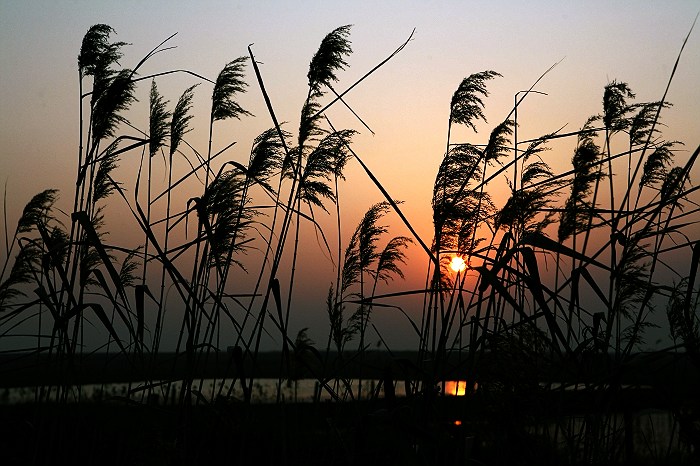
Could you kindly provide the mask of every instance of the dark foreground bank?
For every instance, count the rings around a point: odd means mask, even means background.
[[[698,404],[687,399],[678,411],[656,409],[656,426],[649,430],[650,408],[643,408],[655,394],[627,389],[601,397],[596,392],[505,390],[493,388],[462,397],[422,396],[390,399],[384,396],[362,401],[286,404],[249,404],[221,400],[212,404],[189,403],[179,406],[139,404],[122,399],[62,404],[28,404],[0,406],[0,444],[3,465],[196,465],[435,465],[485,464],[490,465],[581,465],[571,434],[579,428],[581,436],[595,436],[606,431],[595,429],[605,423],[615,423],[614,436],[600,439],[606,445],[594,464],[700,465],[696,443]],[[601,409],[614,399],[616,415],[601,415]]]

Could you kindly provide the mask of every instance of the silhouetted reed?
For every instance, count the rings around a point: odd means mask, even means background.
[[[260,441],[272,417],[249,407],[262,367],[261,340],[266,333],[279,342],[276,403],[286,429],[299,419],[297,382],[303,378],[315,379],[314,408],[329,414],[314,446],[339,464],[355,445],[357,463],[392,452],[416,464],[474,459],[495,464],[616,464],[638,460],[631,423],[639,406],[631,406],[629,374],[637,374],[646,331],[659,321],[651,316],[664,308],[673,345],[654,354],[660,358],[684,350],[698,371],[700,364],[698,197],[689,179],[700,149],[678,162],[680,142],[664,140],[659,127],[668,88],[659,101],[637,103],[629,84],[614,80],[603,88],[602,114],[589,117],[579,131],[563,134],[559,131],[526,141],[517,140],[517,107],[533,90],[533,84],[483,142],[453,141],[453,124],[475,131],[485,122],[487,82],[502,76],[491,70],[464,77],[451,98],[445,149],[433,186],[433,241],[420,237],[395,200],[352,147],[354,129],[336,129],[323,112],[340,101],[367,127],[342,97],[401,51],[412,37],[342,93],[334,89],[351,53],[350,26],[341,26],[325,36],[309,64],[308,87],[295,136],[280,124],[253,52],[227,63],[214,81],[182,69],[141,77],[138,70],[154,55],[167,50],[165,39],[132,68],[122,68],[124,42],[112,42],[113,28],[100,24],[88,29],[78,55],[80,130],[73,208],[67,216],[58,206],[58,191],[49,188],[29,200],[12,235],[5,224],[6,256],[0,275],[0,338],[31,336],[26,345],[5,351],[52,365],[54,375],[38,386],[34,404],[45,413],[82,400],[81,365],[95,351],[126,358],[130,372],[127,394],[110,398],[148,407],[160,398],[176,405],[172,447],[193,462],[204,448],[211,412],[223,436],[231,434],[243,460],[256,459],[256,447],[246,447],[246,438]],[[307,223],[338,267],[325,301],[329,328],[325,349],[318,350],[305,329],[291,335],[297,265],[301,261],[300,228]],[[237,100],[247,89],[246,68],[249,58],[272,125],[251,142],[247,165],[226,156],[233,143],[214,153],[215,122],[253,117]],[[355,160],[383,197],[368,209],[349,239],[342,235],[339,185]],[[414,329],[416,348],[410,359],[395,356],[372,317],[379,307],[394,312]],[[407,249],[414,244],[425,253],[427,272],[425,289],[378,294],[379,285],[403,277]],[[199,151],[188,143],[195,93],[212,86],[206,150]],[[123,246],[108,237],[108,203],[123,204],[141,238],[139,247]],[[700,449],[691,434],[697,430],[697,414],[686,403],[659,395],[655,400],[675,415],[686,448]],[[171,378],[157,377],[166,322],[176,319],[178,306],[182,312]],[[156,79],[176,71],[194,79],[173,107],[159,92]],[[140,82],[150,80],[148,129],[139,130],[127,119]],[[37,443],[55,446],[66,440],[73,421],[66,415],[39,427]],[[552,140],[570,143],[572,170],[557,174],[546,160]],[[122,156],[142,152],[133,187],[114,178]],[[368,333],[373,332],[390,355],[391,364],[373,368]],[[336,218],[337,240],[332,246],[316,217],[319,209]],[[661,462],[691,461],[674,434]],[[440,395],[448,380],[463,380],[467,396],[453,399]],[[393,236],[384,218],[395,213],[412,236]],[[204,393],[206,368],[224,361],[227,370],[217,372],[209,394]],[[255,275],[248,294],[231,292],[243,272]],[[286,433],[271,455],[287,456],[294,433]],[[388,301],[397,296],[413,296],[416,308],[407,310]],[[498,207],[491,190],[505,182],[510,194]],[[181,191],[199,189],[184,205],[175,205]],[[294,383],[293,404],[281,392],[285,380]],[[258,263],[242,256],[254,246],[262,252]],[[177,174],[175,159],[184,157],[191,169]],[[483,451],[465,452],[466,438],[472,439]],[[395,397],[396,382],[405,382],[406,398]],[[448,264],[457,255],[467,266],[452,270]],[[231,396],[235,384],[241,387],[242,401]],[[370,432],[380,432],[377,446],[368,440]],[[342,411],[351,399],[358,412]],[[304,435],[319,430],[306,421]],[[165,173],[158,175],[158,159],[164,160]],[[333,401],[322,408],[321,392]]]

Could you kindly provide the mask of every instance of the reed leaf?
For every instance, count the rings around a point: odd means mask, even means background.
[[[145,293],[146,285],[142,284],[139,284],[134,287],[135,299],[135,305],[137,321],[137,325],[135,337],[136,337],[136,343],[139,345],[143,344],[144,340],[145,318]]]
[[[531,248],[525,247],[520,250],[527,268],[528,274],[523,276],[524,280],[544,314],[547,325],[552,337],[554,348],[558,353],[559,349],[559,343],[563,344],[568,353],[570,350],[563,334],[558,324],[554,315],[548,306],[548,302],[545,298],[545,287],[541,280],[538,263],[534,252]],[[551,291],[547,290],[551,296]]]
[[[110,318],[109,318],[101,305],[97,303],[90,303],[82,305],[84,308],[88,308],[92,309],[95,314],[99,319],[104,327],[110,334],[119,347],[123,354],[128,354],[126,348],[121,340],[119,335],[117,331],[114,327]]]
[[[584,264],[590,264],[603,270],[610,271],[610,267],[609,267],[589,256],[563,245],[561,241],[556,241],[546,236],[540,232],[532,232],[522,238],[521,243],[526,244],[572,258],[580,261]]]
[[[571,274],[577,279],[579,276],[584,278],[588,284],[598,297],[606,308],[610,308],[610,304],[607,297],[603,292],[598,284],[592,276],[587,267],[582,266],[575,269]]]

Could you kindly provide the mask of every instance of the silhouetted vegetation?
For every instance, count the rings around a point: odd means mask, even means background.
[[[699,453],[700,406],[687,384],[697,384],[700,365],[699,200],[690,176],[700,150],[682,151],[682,142],[664,140],[661,121],[668,88],[657,102],[636,102],[630,84],[614,80],[603,88],[601,114],[590,116],[580,130],[518,141],[517,106],[535,90],[522,92],[510,114],[493,128],[485,144],[453,141],[457,124],[474,131],[486,120],[484,111],[488,82],[501,76],[492,70],[475,73],[463,79],[451,99],[444,156],[437,170],[432,199],[434,234],[432,241],[418,236],[400,206],[352,148],[354,129],[336,129],[324,112],[332,105],[348,104],[334,88],[351,52],[350,25],[330,31],[311,60],[297,134],[279,122],[251,47],[248,55],[228,62],[214,81],[184,69],[143,77],[139,72],[145,62],[168,49],[166,39],[129,70],[120,64],[124,42],[112,42],[113,28],[99,24],[88,30],[78,55],[80,131],[73,206],[59,207],[58,191],[48,188],[28,201],[13,233],[6,224],[6,254],[0,277],[0,339],[5,340],[0,369],[9,388],[14,373],[35,381],[32,404],[3,406],[3,457],[13,464],[69,462],[111,464],[395,464],[693,464]],[[302,224],[308,224],[338,269],[326,299],[327,341],[313,342],[304,328],[295,335],[290,330],[297,263],[304,260],[299,248]],[[218,122],[253,117],[238,101],[253,81],[265,100],[272,126],[252,141],[248,164],[225,158],[233,142],[215,152]],[[339,187],[348,164],[358,162],[383,197],[369,208],[349,238],[342,238]],[[416,334],[414,352],[393,352],[372,320],[377,307],[390,307],[395,296],[415,296],[415,310],[396,309]],[[378,294],[378,284],[403,279],[407,247],[422,247],[428,269],[424,289]],[[207,147],[200,151],[188,143],[194,94],[211,91]],[[124,206],[142,243],[134,249],[109,236],[108,202]],[[158,91],[157,78],[177,71],[193,79],[173,107]],[[148,129],[137,129],[128,118],[139,85],[150,85]],[[571,171],[555,173],[544,155],[554,139],[570,143]],[[648,329],[662,324],[674,341],[654,354],[639,353]],[[110,370],[130,386],[124,393],[87,397],[84,383],[108,383]],[[115,178],[121,157],[141,157],[133,186]],[[259,377],[278,378],[270,404],[253,403]],[[175,320],[180,329],[174,354],[161,343],[166,322]],[[316,390],[310,403],[298,403],[297,381],[315,379]],[[337,238],[324,231],[315,218],[320,209],[336,218]],[[412,236],[392,236],[386,217],[395,213]],[[510,190],[507,201],[499,207],[488,191],[500,183]],[[446,396],[446,381],[464,380],[465,396]],[[254,285],[243,293],[231,291],[241,274],[254,276]],[[280,343],[276,353],[262,353],[261,340],[266,333]],[[396,56],[412,39],[406,41],[348,90]],[[370,351],[368,331],[384,344],[382,354]],[[261,252],[258,264],[243,257],[253,246]],[[450,270],[453,257],[464,258],[466,269]],[[191,169],[177,174],[177,158]],[[294,387],[292,397],[283,393],[284,384]],[[204,391],[205,379],[214,381],[212,390]]]

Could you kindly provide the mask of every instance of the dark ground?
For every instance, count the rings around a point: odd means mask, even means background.
[[[444,464],[529,465],[584,464],[556,447],[548,434],[536,433],[532,426],[550,426],[556,419],[584,418],[590,421],[614,411],[632,422],[636,414],[652,408],[672,412],[685,447],[683,454],[671,453],[662,458],[651,458],[632,441],[634,436],[620,431],[615,464],[700,464],[697,456],[700,421],[700,386],[697,371],[682,354],[640,354],[622,371],[611,371],[611,361],[598,359],[576,361],[576,371],[570,363],[555,362],[519,369],[521,362],[482,356],[479,392],[466,397],[426,396],[393,399],[382,396],[365,401],[286,404],[249,404],[224,398],[213,404],[192,402],[170,406],[137,403],[121,398],[75,403],[55,403],[0,405],[0,464],[5,465],[210,465],[215,466],[241,464],[274,465],[439,465]],[[0,357],[0,387],[55,383],[63,372],[46,359],[23,355]],[[135,366],[124,358],[94,355],[72,369],[72,382],[89,383],[142,380],[145,366]],[[396,381],[416,370],[407,363],[416,353],[406,353],[393,359],[382,353],[368,354],[362,369],[365,378],[381,378],[389,368]],[[154,363],[150,376],[178,377],[183,369],[169,354]],[[279,353],[267,353],[257,361],[256,377],[276,377],[279,373]],[[593,379],[603,382],[595,389],[578,391],[542,388],[542,381],[589,382]],[[233,370],[230,356],[202,369],[201,376],[222,375]],[[359,365],[342,365],[336,373],[354,378]],[[306,376],[319,369],[307,366],[299,375]],[[452,361],[455,374],[459,374],[460,361]]]

